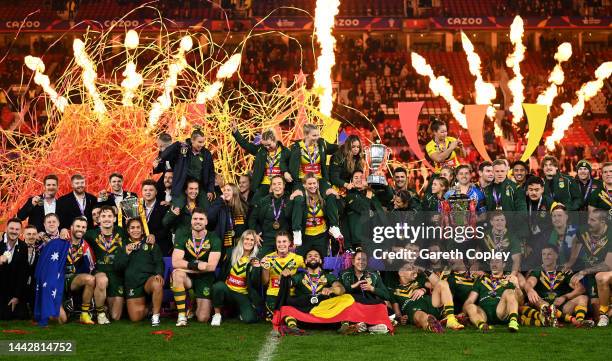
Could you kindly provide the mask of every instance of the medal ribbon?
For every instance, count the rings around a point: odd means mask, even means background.
[[[267,174],[270,178],[273,174],[273,170],[275,165],[279,163],[280,157],[280,152],[281,148],[277,147],[276,153],[272,156],[268,154],[267,158],[268,162],[268,174]]]
[[[274,220],[274,221],[278,222],[279,219],[283,208],[285,204],[284,198],[283,200],[281,197],[281,203],[278,209],[278,211],[275,206],[275,200],[273,196],[271,202]]]
[[[306,275],[308,279],[308,282],[310,286],[312,292],[312,296],[316,296],[320,278],[320,275],[317,274],[316,277],[311,277],[311,276],[307,271]]]
[[[83,251],[82,247],[84,241],[80,240],[78,246],[77,244],[75,249],[75,245],[71,244],[69,250],[67,259],[71,265],[72,265],[80,260],[80,259],[83,255]]]

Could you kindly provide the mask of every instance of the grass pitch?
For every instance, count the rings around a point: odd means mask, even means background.
[[[395,335],[368,335],[344,336],[338,335],[332,330],[309,330],[308,336],[286,336],[275,342],[273,354],[260,354],[264,344],[270,341],[271,326],[267,324],[244,325],[234,320],[223,321],[221,328],[214,328],[207,324],[192,322],[185,328],[176,328],[172,319],[163,319],[160,328],[153,328],[146,322],[135,324],[126,321],[116,322],[108,326],[86,326],[75,323],[60,325],[52,324],[47,328],[40,328],[28,322],[0,322],[0,340],[71,340],[76,342],[76,353],[69,356],[18,356],[0,355],[1,360],[51,359],[56,360],[150,360],[238,360],[243,361],[263,359],[296,361],[305,359],[330,361],[339,360],[528,360],[610,360],[611,351],[612,327],[589,329],[577,329],[567,326],[561,329],[522,327],[518,334],[510,334],[505,327],[497,326],[490,334],[482,334],[473,328],[437,335],[418,330],[411,326],[397,327]],[[152,331],[171,330],[174,335],[168,340],[162,335],[152,335]],[[6,333],[14,329],[30,332],[26,334]]]

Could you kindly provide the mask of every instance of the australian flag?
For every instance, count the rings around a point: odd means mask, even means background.
[[[62,239],[57,238],[50,241],[42,248],[38,263],[35,270],[36,288],[36,292],[34,312],[34,317],[40,326],[47,326],[50,317],[58,317],[63,298],[64,286],[65,264],[70,243]]]

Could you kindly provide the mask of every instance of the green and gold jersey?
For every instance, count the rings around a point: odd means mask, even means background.
[[[537,282],[534,289],[542,299],[550,303],[552,303],[555,299],[572,291],[570,284],[570,280],[572,276],[572,272],[563,272],[560,270],[556,270],[551,272],[538,269],[531,272],[530,276],[536,278]]]
[[[597,264],[604,262],[608,253],[612,251],[612,246],[610,241],[611,237],[611,229],[608,227],[607,231],[601,236],[596,238],[589,232],[587,231],[577,234],[578,244],[582,246],[579,253],[578,260],[580,262],[579,266],[584,268],[591,267]]]
[[[128,236],[122,228],[114,226],[110,236],[103,235],[100,228],[92,229],[86,232],[83,238],[93,249],[96,262],[96,270],[99,272],[111,272],[115,271],[114,262],[115,264],[115,259],[128,239]]]
[[[229,289],[235,292],[242,294],[248,294],[247,285],[247,267],[250,262],[250,258],[246,256],[243,256],[232,266],[228,275],[225,282]]]
[[[313,288],[316,288],[315,293],[320,294],[323,288],[331,287],[334,282],[339,281],[332,273],[321,271],[321,274],[310,274],[306,272],[302,272],[296,273],[293,277],[293,283],[295,288],[295,292],[296,296],[307,295],[312,295]]]
[[[477,279],[472,273],[468,271],[464,272],[456,272],[452,271],[446,279],[448,283],[455,302],[456,307],[460,309],[467,299]]]
[[[319,147],[317,143],[313,144],[309,147],[305,145],[304,141],[300,141],[299,145],[301,154],[300,159],[300,163],[299,176],[302,180],[307,173],[313,173],[318,179],[322,178],[322,171],[321,162],[327,160],[322,160],[319,151]]]
[[[307,202],[305,222],[305,229],[304,234],[310,236],[314,236],[319,235],[327,231],[327,225],[325,215],[323,210],[323,206],[320,202],[316,202],[314,205]]]
[[[495,234],[490,230],[486,231],[482,242],[485,250],[489,251],[510,252],[511,255],[521,253],[521,243],[516,236],[509,232],[507,230],[500,234]]]
[[[265,256],[267,260],[262,266],[265,268],[269,269],[269,281],[266,294],[272,296],[278,296],[280,285],[280,276],[283,270],[287,269],[291,270],[291,275],[295,275],[298,268],[305,268],[303,257],[292,252],[290,252],[284,257],[280,257],[275,251]]]
[[[605,185],[597,189],[593,190],[588,199],[588,205],[599,209],[610,210],[612,207],[612,197],[610,192]]]
[[[221,239],[213,232],[207,232],[203,239],[195,239],[191,237],[191,233],[175,240],[175,249],[185,251],[184,258],[188,263],[195,260],[207,262],[211,252],[221,252]]]
[[[485,304],[497,304],[501,298],[503,292],[507,289],[515,289],[514,284],[507,280],[506,275],[500,278],[493,277],[493,276],[488,274],[475,281],[472,290],[478,293],[478,303],[482,305]]]
[[[390,288],[391,296],[391,301],[398,304],[403,305],[407,301],[408,301],[412,298],[415,291],[421,288],[425,288],[427,280],[426,276],[423,273],[419,272],[414,280],[404,283],[402,283],[401,279],[398,279],[397,283]]]

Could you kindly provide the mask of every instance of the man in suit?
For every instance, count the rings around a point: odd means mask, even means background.
[[[163,178],[164,179],[160,178],[161,182],[162,180],[161,187],[159,181],[156,184],[157,195],[156,196],[158,202],[163,205],[169,205],[172,200],[172,189],[173,173],[170,169],[163,174]]]
[[[27,262],[26,266],[27,270],[26,275],[26,288],[24,294],[24,304],[26,307],[30,316],[33,316],[35,296],[35,271],[38,260],[41,246],[38,245],[38,233],[36,227],[30,223],[23,230],[24,241],[27,246]]]
[[[58,177],[53,174],[49,174],[43,179],[44,189],[44,193],[30,197],[17,213],[17,218],[24,220],[28,219],[28,225],[34,225],[39,232],[45,231],[43,223],[45,215],[56,212],[57,203],[56,196],[58,188]]]
[[[124,179],[123,175],[119,173],[112,173],[109,177],[109,182],[111,190],[110,194],[105,190],[99,191],[98,204],[99,206],[108,205],[116,210],[118,226],[122,227],[125,225],[127,216],[123,212],[121,205],[122,201],[129,197],[136,197],[138,196],[134,193],[123,189]]]
[[[136,194],[132,192],[123,189],[124,179],[123,175],[119,173],[112,173],[109,177],[109,183],[111,190],[109,194],[107,190],[100,190],[98,200],[100,206],[105,205],[109,205],[115,207],[119,210],[121,201],[131,196],[136,196]]]
[[[21,221],[16,218],[8,220],[6,232],[0,236],[0,320],[6,320],[19,319],[24,317],[24,311],[27,274],[27,259],[28,251],[25,243],[18,239],[22,229]]]
[[[142,194],[143,213],[141,216],[141,221],[144,215],[143,225],[146,225],[146,229],[150,235],[154,235],[155,239],[155,243],[159,245],[164,256],[170,256],[172,252],[173,247],[169,232],[166,227],[163,227],[162,220],[168,209],[168,205],[161,205],[159,201],[156,200],[157,193],[156,186],[156,182],[151,179],[149,179],[142,182],[141,190]]]
[[[153,174],[157,174],[162,173],[160,177],[157,182],[157,186],[158,194],[165,188],[170,188],[167,186],[165,186],[164,182],[165,176],[167,172],[172,172],[172,168],[170,162],[167,160],[162,162],[162,155],[165,149],[169,147],[172,143],[172,138],[169,134],[164,132],[159,135],[157,141],[158,152],[158,156],[153,162]]]
[[[76,174],[71,177],[71,185],[73,191],[61,197],[57,201],[57,213],[60,219],[60,228],[65,229],[69,229],[74,218],[78,216],[83,216],[87,218],[88,224],[88,228],[93,228],[93,222],[92,211],[97,205],[97,199],[94,195],[85,192],[85,179],[81,174]]]

